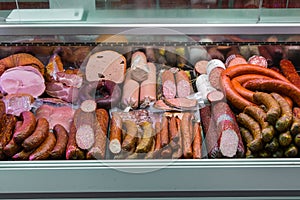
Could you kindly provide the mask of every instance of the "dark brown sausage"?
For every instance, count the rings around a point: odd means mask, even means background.
[[[29,156],[29,160],[43,160],[47,159],[50,155],[50,154],[56,143],[56,139],[53,133],[51,132],[50,131],[47,137],[41,145]]]
[[[181,120],[178,118],[176,118],[176,128],[178,131],[178,143],[177,141],[178,148],[174,151],[172,155],[172,159],[177,159],[182,157],[183,153],[183,145],[182,140],[181,127],[180,129],[181,125]]]
[[[0,158],[3,158],[4,156],[4,152],[3,152],[6,145],[8,144],[12,137],[13,133],[17,120],[15,116],[13,115],[8,114],[6,115],[5,116],[5,127],[3,127],[0,139]]]
[[[19,152],[14,155],[13,155],[12,159],[15,160],[28,160],[30,155],[34,152],[35,149],[28,151],[27,151],[23,149],[23,150]]]
[[[122,143],[122,150],[130,152],[133,149],[135,149],[135,146],[137,142],[138,131],[137,126],[134,121],[126,120],[124,120],[123,123],[125,127],[126,131],[126,135]]]
[[[33,113],[29,111],[25,111],[21,113],[21,116],[23,120],[22,126],[21,126],[14,132],[13,139],[14,139],[16,143],[20,144],[21,143],[28,137],[32,134],[35,129],[36,123],[36,119]]]
[[[300,77],[298,73],[295,68],[295,67],[292,62],[286,59],[282,59],[280,62],[280,68],[284,76],[286,76],[288,80],[290,80],[296,87],[300,88]]]
[[[66,149],[68,141],[68,134],[66,130],[62,125],[58,124],[56,124],[53,129],[53,132],[56,138],[56,142],[55,146],[51,152],[50,157],[53,159],[57,159],[64,158],[65,156]]]
[[[17,144],[13,138],[11,138],[11,139],[7,145],[5,146],[3,150],[6,156],[9,157],[13,156],[14,155],[21,149],[21,145]],[[21,121],[17,121],[15,126],[15,130],[13,131],[15,131],[20,127],[21,127],[23,122]]]
[[[49,125],[48,121],[44,118],[39,118],[37,121],[36,127],[33,133],[23,141],[22,145],[25,151],[30,151],[40,146],[47,137],[49,132]]]
[[[106,152],[107,134],[109,122],[109,117],[108,113],[105,109],[101,109],[101,108],[96,110],[96,116],[95,133],[95,142],[91,149],[88,151],[87,155],[87,159],[104,159],[105,157]]]

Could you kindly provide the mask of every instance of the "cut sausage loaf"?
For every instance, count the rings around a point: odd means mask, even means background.
[[[172,70],[164,70],[166,71],[162,72],[161,78],[162,82],[162,89],[164,97],[168,99],[174,98],[176,95],[176,84],[173,72],[170,71]]]
[[[190,95],[191,93],[191,87],[190,80],[186,72],[182,70],[181,70],[177,72],[176,73],[175,75],[176,83],[177,97],[182,98],[184,98]]]

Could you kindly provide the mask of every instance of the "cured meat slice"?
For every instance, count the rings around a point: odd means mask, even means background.
[[[175,108],[182,109],[195,109],[197,105],[197,101],[193,99],[181,98],[174,98],[170,99],[164,99],[164,101],[166,104],[167,105]]]

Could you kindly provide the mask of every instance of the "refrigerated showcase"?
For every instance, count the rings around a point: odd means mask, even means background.
[[[242,49],[254,46],[262,46],[266,47],[279,46],[284,50],[285,56],[293,62],[298,71],[300,62],[298,57],[299,49],[299,8],[290,6],[291,1],[280,1],[279,10],[275,1],[250,1],[254,5],[249,8],[242,8],[240,1],[201,1],[174,2],[176,8],[170,8],[161,1],[140,3],[141,8],[137,8],[135,2],[111,1],[95,1],[96,10],[84,10],[83,18],[68,20],[61,18],[55,20],[44,21],[38,18],[38,14],[45,13],[55,14],[57,8],[48,8],[47,1],[33,2],[36,4],[29,4],[37,15],[32,18],[18,18],[14,20],[6,20],[12,11],[5,8],[6,1],[1,1],[0,5],[4,7],[0,13],[3,20],[0,25],[0,52],[1,58],[20,52],[33,54],[46,63],[55,49],[61,48],[82,51],[81,57],[71,58],[73,52],[65,57],[71,60],[68,64],[72,67],[79,69],[91,52],[106,50],[115,50],[125,55],[138,49],[144,51],[147,47],[158,50],[170,48],[184,48],[187,67],[192,69],[199,56],[192,57],[190,53],[192,48],[204,49],[222,47]],[[299,182],[300,161],[298,156],[294,158],[208,158],[206,154],[202,159],[133,159],[115,160],[108,156],[104,159],[98,160],[63,160],[26,161],[4,160],[0,162],[0,173],[1,181],[0,198],[7,199],[61,199],[65,198],[76,199],[116,198],[133,199],[186,199],[191,198],[216,199],[296,199],[300,197]],[[272,67],[278,67],[280,60],[273,59]],[[77,9],[70,6],[72,12]]]

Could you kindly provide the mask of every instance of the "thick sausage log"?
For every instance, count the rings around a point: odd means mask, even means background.
[[[156,100],[156,67],[153,63],[149,63],[147,64],[149,69],[148,78],[140,84],[140,104],[144,106],[141,107],[145,107],[148,106],[150,102],[152,102]]]
[[[1,132],[2,132],[0,138],[0,157],[1,159],[4,158],[4,149],[7,144],[8,144],[12,137],[13,133],[17,120],[17,118],[15,116],[8,114],[4,116],[5,125],[6,126],[2,127]]]
[[[238,125],[236,121],[235,116],[227,103],[223,102],[219,102],[212,107],[212,115],[214,120],[216,124],[216,128],[219,136],[218,141],[219,148],[222,155],[226,157],[243,157],[245,153],[244,147],[240,133]]]
[[[94,128],[95,132],[95,141],[92,147],[87,153],[86,157],[89,159],[95,158],[96,159],[104,159],[105,157],[106,148],[107,138],[107,134],[109,122],[109,117],[108,113],[105,109],[101,109],[101,108],[96,110],[96,120]]]
[[[174,98],[176,95],[176,91],[177,93],[175,78],[173,72],[170,71],[172,70],[166,70],[162,72],[161,76],[162,88],[163,96],[168,99]]]
[[[76,141],[76,134],[77,130],[73,120],[73,122],[71,124],[69,133],[68,137],[68,141],[66,151],[66,159],[69,160],[74,160],[79,159],[77,160],[84,159],[85,156],[83,151],[77,146]]]
[[[182,98],[184,98],[190,95],[192,91],[191,92],[192,88],[191,85],[190,80],[187,74],[184,70],[179,70],[179,71],[175,73],[176,87],[177,93],[177,97]]]
[[[21,145],[17,144],[13,138],[11,138],[11,139],[8,143],[4,148],[3,151],[7,157],[10,157],[17,153],[21,148]],[[20,127],[22,126],[22,121],[17,121],[14,129],[14,132]]]

